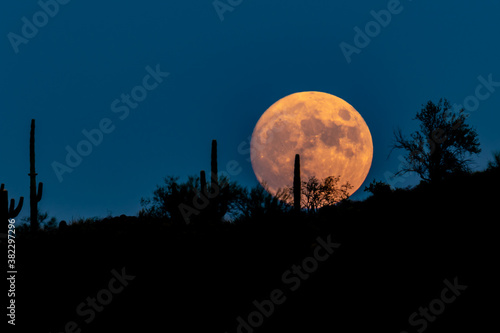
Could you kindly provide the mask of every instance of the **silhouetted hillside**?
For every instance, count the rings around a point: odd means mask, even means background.
[[[237,332],[238,316],[246,318],[256,307],[253,303],[270,299],[274,289],[282,291],[282,304],[274,305],[274,311],[254,332],[278,332],[295,331],[318,332],[400,331],[415,332],[422,325],[410,326],[408,317],[441,296],[445,280],[467,286],[427,328],[426,332],[480,331],[495,319],[496,310],[487,303],[496,297],[498,245],[496,232],[499,173],[494,170],[454,177],[432,187],[424,184],[408,190],[401,189],[370,197],[362,202],[347,201],[335,206],[322,209],[316,214],[299,216],[285,212],[278,218],[261,217],[236,223],[182,225],[164,220],[122,216],[94,222],[70,224],[58,230],[19,235],[16,244],[18,273],[16,302],[18,324],[29,325],[38,332],[62,332],[67,322],[75,321],[83,332],[155,331],[196,332]],[[91,321],[91,307],[84,304],[80,309],[85,315],[77,314],[78,306],[97,296],[107,302]],[[289,269],[303,263],[312,271],[305,280]],[[120,292],[114,294],[101,290],[120,289],[116,273],[128,276]],[[315,249],[328,241],[339,245],[328,257],[326,248]],[[321,261],[308,259],[319,253],[328,259]]]

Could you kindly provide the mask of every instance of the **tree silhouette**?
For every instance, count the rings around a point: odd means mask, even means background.
[[[381,181],[378,181],[374,180],[368,185],[370,186],[365,186],[364,192],[371,192],[374,196],[381,196],[389,194],[392,192],[391,186],[388,184]]]
[[[240,200],[236,200],[237,209],[238,215],[235,217],[241,220],[245,220],[262,221],[263,219],[277,216],[282,213],[290,210],[290,207],[284,202],[279,199],[279,195],[274,196],[270,194],[266,184],[258,184],[249,190],[246,188],[242,189]]]
[[[158,185],[151,198],[141,198],[141,204],[143,207],[140,215],[156,218],[164,218],[176,224],[190,223],[196,221],[204,222],[205,221],[220,222],[226,214],[237,214],[237,210],[240,206],[243,190],[240,185],[224,176],[218,178],[217,183],[203,191],[200,177],[189,176],[187,181],[183,183],[179,182],[179,177],[169,176],[164,179],[164,185]],[[205,176],[203,171],[200,175]]]
[[[347,182],[341,185],[340,184],[340,176],[335,177],[333,175],[322,180],[322,181],[313,176],[306,181],[301,181],[301,207],[305,209],[309,212],[315,212],[320,208],[324,206],[330,206],[349,198],[349,190],[353,187]],[[292,186],[277,190],[276,196],[279,200],[289,205],[294,205],[294,187]]]
[[[404,174],[410,172],[415,172],[426,182],[438,182],[450,174],[469,171],[470,155],[480,153],[479,143],[476,131],[469,125],[465,123],[467,117],[464,113],[464,109],[455,111],[446,99],[440,99],[438,105],[429,100],[423,109],[417,113],[415,120],[420,121],[420,129],[410,135],[410,138],[405,137],[400,129],[395,132],[395,142],[392,149],[404,149],[407,154],[404,158],[404,163],[396,175]]]

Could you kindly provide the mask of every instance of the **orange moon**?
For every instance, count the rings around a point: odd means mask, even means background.
[[[253,132],[251,142],[251,161],[253,169],[258,180],[261,184],[265,183],[270,193],[275,196],[277,189],[292,186],[293,180],[295,154],[300,154],[301,177],[303,181],[315,176],[320,180],[330,176],[340,176],[339,186],[347,181],[353,186],[349,191],[349,196],[359,189],[367,176],[371,166],[373,155],[373,144],[370,130],[361,115],[348,103],[342,99],[330,94],[319,92],[301,92],[292,94],[281,99],[268,108],[258,121]]]

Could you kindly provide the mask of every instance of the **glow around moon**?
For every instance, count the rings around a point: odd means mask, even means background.
[[[359,113],[349,104],[340,98],[326,93],[318,92],[300,92],[285,97],[273,104],[261,117],[257,123],[253,132],[251,142],[251,162],[257,178],[261,184],[266,183],[270,193],[274,195],[278,189],[293,185],[294,154],[300,154],[301,160],[301,180],[306,180],[312,176],[316,176],[320,180],[330,176],[340,176],[340,184],[344,184],[347,180],[353,187],[349,192],[350,196],[362,185],[370,169],[373,156],[373,146],[371,134],[367,125]]]

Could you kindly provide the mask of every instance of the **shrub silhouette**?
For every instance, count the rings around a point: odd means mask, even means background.
[[[301,198],[301,207],[308,212],[312,213],[316,212],[321,207],[334,205],[349,198],[349,190],[353,187],[347,182],[341,185],[340,184],[340,176],[335,177],[331,176],[320,180],[314,176],[310,176],[306,181],[302,181],[300,190]],[[291,206],[294,204],[294,199],[295,195],[293,185],[282,189],[279,189],[276,195],[278,199],[286,203]]]
[[[500,168],[500,151],[498,151],[493,153],[493,159],[492,161],[488,161],[487,168],[487,170],[499,170]]]
[[[364,191],[372,193],[375,196],[384,196],[389,194],[393,192],[390,185],[381,181],[378,181],[374,180],[369,184],[370,185],[365,187]]]
[[[260,223],[264,221],[285,217],[285,213],[290,212],[291,207],[283,201],[279,200],[278,196],[274,196],[270,194],[266,187],[266,184],[257,184],[249,190],[245,188],[240,192],[241,198],[236,201],[237,213],[236,220],[239,222],[247,222]]]
[[[187,182],[179,182],[179,177],[168,176],[164,180],[164,185],[157,187],[153,194],[153,198],[144,198],[141,200],[142,210],[141,215],[156,218],[163,218],[176,225],[194,222],[221,222],[223,217],[227,214],[238,216],[238,208],[241,204],[243,190],[240,185],[224,176],[219,178],[215,189],[207,190],[205,195],[200,191],[201,185],[200,178],[195,176],[189,176]]]
[[[44,230],[53,230],[57,228],[57,221],[55,217],[51,217],[49,220],[48,212],[43,213],[39,211],[37,211],[37,220],[35,224],[41,229],[40,227],[43,226],[43,231]],[[21,220],[30,224],[30,228],[33,232],[32,227],[33,223],[31,223],[31,216],[30,216],[22,218],[24,219]]]
[[[153,194],[153,198],[143,198],[141,201],[142,209],[139,215],[156,218],[164,218],[177,225],[194,222],[205,222],[217,223],[222,221],[227,214],[233,219],[240,215],[236,208],[242,205],[238,202],[243,200],[243,188],[235,182],[230,180],[225,176],[219,177],[218,173],[217,150],[217,141],[212,139],[211,152],[211,161],[210,186],[207,185],[204,170],[200,171],[200,176],[190,176],[187,181],[183,183],[179,183],[179,177],[170,176],[164,179],[165,185],[157,187]]]

